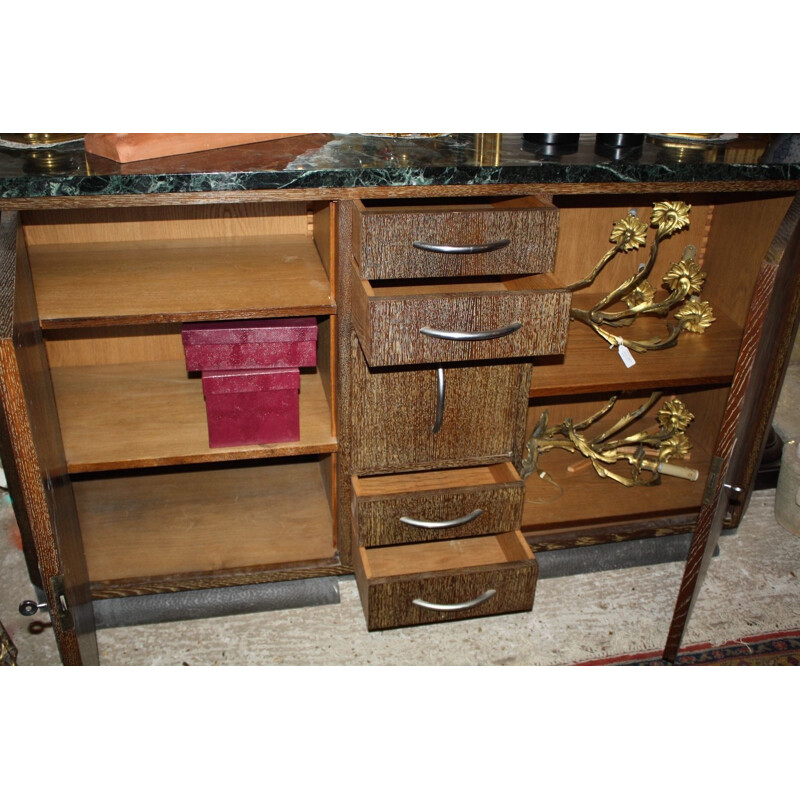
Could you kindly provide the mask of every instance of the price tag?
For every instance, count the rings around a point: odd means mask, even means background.
[[[620,343],[618,346],[618,353],[626,368],[630,368],[636,364],[636,362],[633,356],[628,348],[624,344]]]

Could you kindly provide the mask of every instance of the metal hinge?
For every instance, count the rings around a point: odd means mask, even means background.
[[[67,601],[64,579],[64,575],[56,575],[51,578],[51,583],[52,593],[55,599],[56,605],[55,609],[50,608],[51,618],[54,614],[58,617],[62,631],[68,631],[74,629],[74,622],[72,614]]]

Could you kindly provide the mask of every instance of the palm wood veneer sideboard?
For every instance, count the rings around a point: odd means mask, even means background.
[[[67,665],[98,661],[91,599],[355,573],[369,630],[529,610],[534,600],[538,551],[695,531],[666,652],[673,656],[719,528],[739,524],[775,403],[798,313],[798,180],[680,180],[680,170],[652,181],[576,182],[565,175],[538,181],[534,167],[512,183],[458,181],[387,185],[385,170],[350,185],[96,193],[20,194],[2,199],[0,382],[2,453],[32,579],[46,594],[62,659]],[[317,367],[301,374],[299,441],[209,449],[201,383],[184,368],[180,329],[188,321],[316,316],[319,331]],[[716,322],[702,335],[686,334],[673,348],[638,354],[631,368],[589,328],[569,319],[570,307],[589,307],[637,269],[642,252],[623,252],[591,285],[569,291],[608,249],[613,224],[634,210],[643,221],[663,199],[691,204],[691,226],[662,241],[650,281],[655,287],[691,243],[706,278],[701,297],[712,304]],[[700,473],[696,482],[664,477],[658,485],[628,488],[575,465],[578,455],[554,451],[526,481],[520,477],[527,439],[545,409],[551,421],[587,419],[616,395],[615,414],[631,412],[655,391],[683,401],[692,414],[690,466]],[[637,320],[638,339],[664,335],[664,319]]]

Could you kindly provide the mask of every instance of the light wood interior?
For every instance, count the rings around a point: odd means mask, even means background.
[[[234,238],[248,236],[310,235],[306,202],[265,202],[261,203],[243,203],[196,205],[190,207],[178,205],[167,206],[41,211],[28,211],[23,214],[22,220],[27,246],[96,243],[109,243],[157,241],[172,239]]]
[[[601,478],[581,454],[554,450],[540,455],[537,472],[544,470],[557,485],[540,478],[536,472],[527,479],[522,524],[523,531],[540,531],[668,515],[696,513],[699,509],[705,489],[711,458],[727,395],[727,387],[675,393],[695,416],[686,433],[693,445],[687,460],[674,459],[671,463],[699,470],[697,482],[662,475],[660,485],[647,487],[625,487],[608,478]],[[549,411],[549,424],[554,425],[569,417],[578,422],[601,408],[610,396],[598,396],[571,402],[563,398],[551,398],[551,402],[539,401],[529,409],[528,434],[532,430],[544,408]],[[638,394],[634,397],[621,397],[609,414],[581,433],[588,437],[599,435],[622,416],[638,407],[648,394]],[[671,394],[665,393],[643,419],[634,422],[614,438],[619,438],[650,428],[657,430],[657,411]],[[621,464],[613,470],[624,477],[629,475],[628,464]]]
[[[507,461],[492,465],[446,470],[438,470],[423,472],[369,477],[353,476],[352,481],[355,494],[362,498],[401,494],[413,492],[448,490],[500,484],[519,481],[519,476],[513,465]]]
[[[151,322],[182,322],[205,319],[254,318],[330,313],[334,309],[328,278],[313,240],[303,234],[222,239],[169,239],[132,242],[30,246],[29,253],[43,329],[81,325],[136,324]]]
[[[673,348],[642,353],[631,352],[636,364],[629,368],[624,365],[616,348],[611,349],[606,342],[586,325],[573,319],[569,325],[565,355],[535,358],[530,396],[544,396],[569,392],[578,394],[607,390],[613,391],[622,386],[633,389],[644,387],[658,388],[673,385],[729,383],[732,378],[741,342],[742,328],[716,306],[714,312],[716,320],[702,335],[684,331]],[[607,330],[633,340],[644,340],[654,337],[665,338],[668,334],[665,318],[651,316],[639,318],[632,326]],[[603,297],[599,294],[581,292],[573,295],[573,306],[588,310]]]
[[[300,402],[300,441],[229,448],[209,449],[206,414],[201,381],[187,376],[184,362],[152,362],[146,363],[52,368],[52,374],[69,472],[80,472],[187,463],[330,452],[337,448],[331,428],[331,416],[321,376],[318,372],[301,374]]]
[[[335,557],[331,531],[332,521],[324,475],[316,458],[251,465],[174,471],[145,471],[73,481],[90,578],[94,582],[323,561]]]
[[[521,560],[530,560],[532,556],[527,544],[517,530],[496,535],[394,546],[369,548],[359,548],[367,579],[387,578],[429,572],[464,569],[508,563]]]

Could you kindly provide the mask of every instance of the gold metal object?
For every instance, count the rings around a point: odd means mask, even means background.
[[[695,481],[699,476],[698,471],[687,467],[664,467],[671,459],[687,457],[692,445],[684,431],[695,417],[680,399],[672,398],[666,401],[656,415],[658,425],[620,439],[614,437],[649,411],[661,397],[661,392],[655,392],[636,409],[624,415],[600,435],[590,438],[582,433],[610,411],[618,399],[614,395],[603,407],[589,417],[577,423],[569,417],[558,425],[550,426],[548,410],[542,413],[527,443],[520,474],[524,479],[536,472],[539,477],[557,485],[550,475],[539,466],[539,459],[545,453],[556,448],[576,453],[586,457],[600,477],[609,478],[627,487],[659,484],[663,474]],[[619,462],[627,463],[630,469],[630,477],[621,475],[611,468]]]
[[[476,166],[499,166],[502,144],[502,133],[479,133],[475,135],[475,160]]]
[[[707,276],[693,260],[697,249],[691,244],[684,251],[682,261],[672,264],[662,283],[669,290],[667,296],[657,300],[656,290],[647,280],[656,262],[660,242],[689,227],[691,206],[681,201],[661,201],[654,203],[649,223],[656,231],[647,262],[589,310],[571,308],[571,317],[591,328],[611,346],[624,346],[636,352],[665,349],[674,346],[682,332],[702,333],[715,319],[710,305],[698,297]],[[609,239],[614,246],[604,254],[588,276],[566,287],[573,292],[590,285],[617,254],[637,250],[645,245],[648,226],[632,211],[625,218],[614,223]],[[675,315],[676,323],[667,323],[667,337],[642,340],[624,337],[605,329],[631,326],[641,314],[664,316],[680,305]],[[620,301],[624,301],[628,308],[615,311],[608,310]]]
[[[39,146],[57,144],[76,139],[81,137],[85,134],[79,133],[2,133],[0,138],[20,144],[24,144],[32,146]]]

